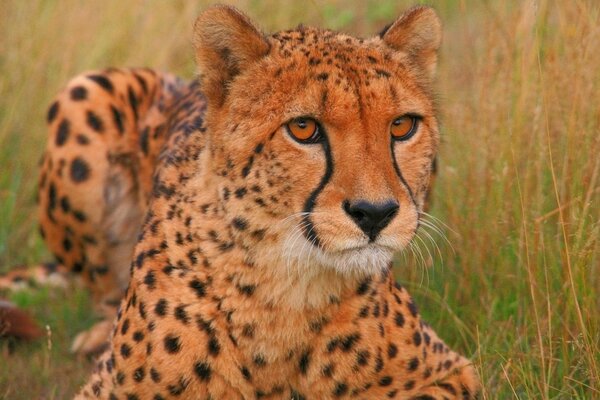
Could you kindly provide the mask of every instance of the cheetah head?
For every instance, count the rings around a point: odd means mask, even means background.
[[[343,274],[373,274],[388,268],[394,254],[406,247],[415,234],[428,185],[431,167],[438,145],[438,128],[431,88],[441,36],[441,25],[434,11],[425,7],[417,7],[408,11],[377,36],[363,40],[339,33],[302,26],[268,36],[263,34],[242,14],[231,7],[217,6],[203,13],[195,23],[195,45],[201,83],[208,102],[209,151],[211,179],[218,188],[219,200],[236,237],[248,251],[248,257],[268,261],[272,266],[301,265],[303,271],[332,269]]]

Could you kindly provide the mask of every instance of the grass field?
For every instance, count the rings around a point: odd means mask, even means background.
[[[439,69],[439,102],[442,115],[443,143],[431,214],[445,223],[438,222],[446,239],[433,233],[435,245],[423,231],[421,254],[398,257],[397,276],[412,291],[425,317],[450,344],[472,358],[484,380],[484,399],[600,399],[600,3],[594,0],[536,1],[449,0],[433,2],[445,23],[445,34]],[[44,114],[51,98],[70,76],[84,70],[108,66],[149,66],[193,77],[194,67],[190,41],[193,19],[205,5],[205,1],[166,0],[81,2],[76,0],[5,0],[0,12],[0,272],[15,265],[50,259],[37,232],[34,197],[38,161],[45,143]],[[92,364],[67,353],[72,336],[95,321],[85,291],[38,290],[4,295],[31,311],[50,330],[48,339],[34,345],[20,346],[10,355],[6,344],[0,343],[0,399],[62,399],[71,396],[87,376]],[[356,1],[351,6],[342,1],[267,1],[248,0],[235,2],[270,32],[303,22],[365,35],[373,34],[413,2],[384,0]]]

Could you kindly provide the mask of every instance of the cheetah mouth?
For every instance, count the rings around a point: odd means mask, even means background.
[[[322,257],[318,257],[324,266],[332,267],[336,270],[343,273],[350,273],[373,274],[386,269],[393,258],[398,249],[387,245],[371,243],[360,245],[354,245],[339,249],[319,252]]]
[[[370,252],[387,252],[385,253],[393,252],[391,253],[398,251],[398,249],[387,245],[374,243],[371,242],[367,244],[351,246],[341,249],[330,251],[331,254],[352,254]]]

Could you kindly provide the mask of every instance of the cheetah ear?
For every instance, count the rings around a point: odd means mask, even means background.
[[[251,22],[248,18],[234,7],[222,5],[218,5],[210,8],[200,14],[194,25],[194,45],[196,53],[196,59],[200,74],[204,92],[209,100],[215,102],[218,106],[222,105],[227,94],[227,84],[247,66],[261,58],[269,52],[270,46],[265,37]]]
[[[417,6],[408,10],[393,23],[381,32],[380,36],[386,44],[392,48],[406,53],[416,61],[428,74],[432,79],[435,74],[437,59],[437,52],[441,44],[442,34],[441,22],[435,11],[431,8],[423,6]]]

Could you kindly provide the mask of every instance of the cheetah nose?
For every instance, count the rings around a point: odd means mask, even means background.
[[[399,209],[399,204],[393,200],[389,200],[382,203],[374,203],[363,200],[351,201],[346,200],[343,204],[344,210],[366,235],[369,237],[370,241],[374,241],[378,235],[391,221],[397,213]]]

